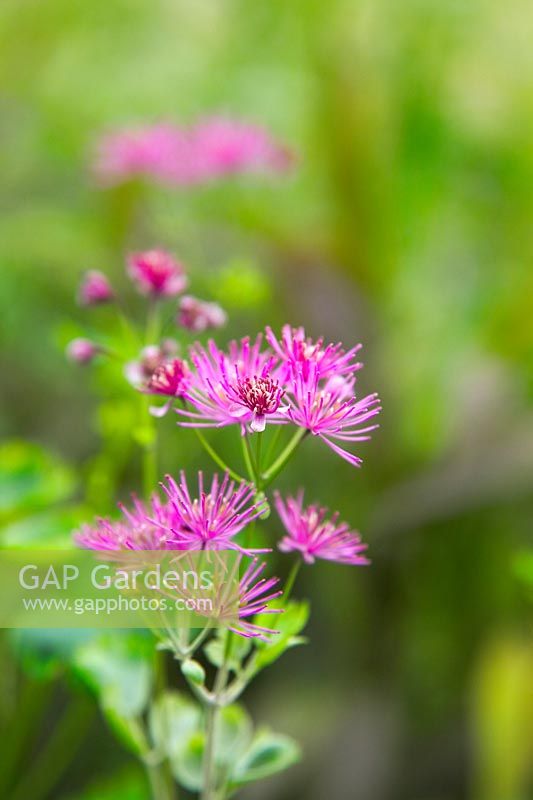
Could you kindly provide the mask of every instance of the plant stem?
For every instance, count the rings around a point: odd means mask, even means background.
[[[221,695],[226,685],[228,673],[228,664],[234,635],[228,630],[226,638],[223,660],[215,678],[213,689],[213,702],[207,706],[206,729],[206,740],[204,756],[204,774],[202,800],[222,800],[222,796],[217,792],[215,769],[215,752],[216,730],[221,704]]]
[[[302,429],[298,429],[285,448],[282,452],[269,468],[263,473],[263,488],[266,488],[277,476],[282,470],[293,454],[305,436],[308,435],[309,431]]]
[[[152,800],[176,800],[175,784],[167,764],[162,762],[153,764],[145,763],[146,773],[148,777],[152,796]]]
[[[226,464],[218,453],[217,453],[198,428],[193,428],[194,431],[198,439],[208,454],[219,467],[225,471],[235,480],[239,482],[244,482],[246,478],[244,478],[233,470]]]
[[[283,592],[283,598],[286,603],[289,599],[302,563],[300,558],[297,558],[294,562],[289,573]]]
[[[160,316],[159,312],[160,310],[158,298],[150,298],[147,313],[145,333],[145,345],[157,344],[160,333]]]
[[[142,465],[143,487],[143,492],[146,500],[148,501],[152,493],[156,489],[157,476],[157,427],[154,423],[153,419],[150,415],[148,410],[149,400],[143,396],[142,398],[144,410],[147,418],[145,423],[152,433],[149,436],[149,441],[143,444]]]
[[[245,433],[241,440],[243,455],[249,478],[249,480],[257,486],[258,482],[256,467],[253,454],[251,448],[248,433]]]

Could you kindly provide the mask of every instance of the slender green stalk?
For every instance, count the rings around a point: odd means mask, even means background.
[[[302,563],[300,558],[298,557],[294,562],[289,573],[283,592],[283,598],[284,602],[288,602]]]
[[[213,702],[207,706],[206,727],[206,741],[204,757],[204,774],[202,800],[217,800],[220,796],[217,790],[215,768],[215,746],[218,720],[221,704],[221,698],[227,682],[228,674],[228,664],[234,635],[228,630],[226,639],[223,660],[215,678],[213,689]]]
[[[298,429],[285,448],[282,452],[269,468],[263,473],[263,488],[268,487],[285,466],[303,439],[309,432],[304,429]]]
[[[244,460],[250,481],[258,487],[259,479],[255,460],[250,443],[248,433],[241,437],[242,448]]]
[[[208,454],[217,465],[231,476],[235,480],[239,482],[246,481],[243,477],[228,466],[207,440],[203,434],[198,428],[193,428],[194,431],[198,439]]]
[[[146,772],[149,782],[152,796],[152,800],[177,800],[175,783],[169,769],[169,765],[165,762],[152,764],[148,763],[145,764]]]
[[[143,410],[148,433],[147,441],[143,444],[142,463],[143,492],[146,500],[149,500],[152,493],[155,490],[158,476],[157,457],[157,427],[148,410],[149,402],[148,398],[141,396]]]
[[[264,433],[260,432],[256,434],[256,448],[255,461],[257,480],[257,489],[261,491],[262,485],[262,445]]]
[[[147,313],[145,333],[145,344],[157,344],[160,334],[160,308],[158,298],[151,298],[149,302]]]

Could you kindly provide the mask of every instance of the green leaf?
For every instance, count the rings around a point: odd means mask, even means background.
[[[264,728],[257,733],[249,749],[237,762],[232,772],[231,778],[233,785],[239,785],[266,778],[286,769],[299,761],[301,754],[300,748],[294,740],[284,735],[273,733]]]
[[[69,663],[75,650],[83,644],[94,638],[95,632],[91,630],[75,629],[21,629],[8,632],[14,654],[24,671],[35,680],[48,680],[56,676],[63,671]]]
[[[226,645],[226,637],[228,633],[227,629],[219,628],[217,631],[216,637],[212,639],[205,645],[203,650],[210,663],[219,668],[222,666]],[[250,651],[252,645],[251,640],[234,634],[229,657],[227,661],[227,667],[235,673],[239,670],[242,661]]]
[[[80,506],[73,506],[64,508],[53,509],[15,521],[4,527],[0,541],[2,547],[17,548],[37,547],[44,549],[51,549],[73,547],[72,533],[79,525],[87,519],[87,509]]]
[[[153,678],[151,647],[150,640],[133,633],[123,634],[115,632],[100,637],[80,647],[75,653],[73,659],[73,666],[76,672],[96,694],[103,710],[115,731],[128,747],[138,753],[144,748],[142,734],[136,723],[137,718],[143,713],[149,699]]]
[[[227,766],[233,763],[245,752],[251,741],[253,729],[249,716],[242,706],[235,704],[221,708],[217,722],[215,740],[215,760],[218,766]]]
[[[201,725],[201,710],[195,702],[185,695],[175,691],[167,691],[159,696],[151,707],[149,717],[150,732],[153,741],[158,751],[165,755],[172,761],[179,757],[189,738],[199,730]]]
[[[10,441],[0,445],[0,520],[4,520],[54,504],[71,496],[74,490],[76,481],[73,472],[57,457],[53,456],[37,445],[22,441]]]
[[[205,748],[205,733],[198,731],[189,736],[183,744],[178,754],[170,761],[173,774],[178,782],[187,789],[193,792],[197,792],[201,791],[203,784],[203,764]]]
[[[306,641],[304,637],[298,635],[306,625],[309,615],[309,605],[304,601],[290,601],[282,614],[276,615],[262,614],[255,618],[255,623],[265,627],[274,627],[279,633],[272,636],[268,642],[257,639],[253,641],[257,649],[255,660],[257,670],[262,669],[278,659],[285,651]]]
[[[514,559],[513,564],[514,573],[520,581],[531,589],[533,589],[533,551],[527,550],[528,551],[523,551],[517,554]]]

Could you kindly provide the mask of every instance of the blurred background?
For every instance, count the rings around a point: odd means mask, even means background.
[[[310,643],[289,653],[259,680],[246,699],[255,717],[287,732],[304,744],[303,762],[282,776],[243,792],[242,797],[287,800],[521,800],[533,797],[533,631],[526,551],[532,546],[533,386],[532,67],[533,16],[527,0],[444,0],[295,0],[287,2],[144,0],[3,0],[0,9],[0,322],[2,334],[1,505],[5,544],[33,542],[74,525],[82,514],[106,511],[138,485],[137,451],[120,391],[97,406],[98,378],[65,362],[65,340],[106,320],[107,311],[80,312],[74,297],[83,270],[101,268],[128,297],[123,255],[132,249],[165,246],[186,263],[196,294],[222,304],[231,318],[218,343],[288,321],[330,340],[364,344],[359,393],[379,390],[384,404],[380,430],[361,450],[365,466],[356,471],[316,442],[306,442],[282,483],[341,512],[368,540],[372,567],[357,570],[324,564],[305,569],[296,593],[311,598]],[[26,642],[15,649],[4,635],[1,713],[10,742],[0,773],[8,779],[1,797],[142,800],[148,796],[133,760],[116,741],[58,655],[66,643]],[[296,166],[287,176],[251,176],[188,190],[137,184],[99,190],[88,167],[97,136],[112,126],[163,121],[188,122],[220,112],[263,125],[296,154]],[[206,464],[193,438],[164,419],[163,471]],[[43,788],[20,786],[28,763],[36,758],[57,777]],[[40,711],[11,731],[12,718],[31,701]],[[53,737],[57,719],[66,717],[62,737]]]

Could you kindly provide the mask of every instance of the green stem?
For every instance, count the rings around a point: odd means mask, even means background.
[[[259,484],[257,469],[249,440],[248,433],[245,433],[241,438],[242,447],[244,460],[249,477],[249,480],[258,487],[258,482]]]
[[[298,574],[301,566],[301,559],[297,558],[293,564],[289,573],[283,592],[283,599],[285,603],[288,602]]]
[[[255,460],[257,479],[256,485],[258,490],[261,490],[262,486],[262,450],[263,432],[256,433],[256,449]]]
[[[239,482],[244,482],[245,479],[228,466],[210,444],[198,428],[193,428],[198,439],[208,454],[219,467],[225,471],[235,480]]]
[[[159,312],[160,310],[158,298],[150,298],[147,313],[145,333],[145,344],[148,345],[158,343],[160,332],[160,316]]]
[[[304,429],[298,429],[285,448],[282,452],[269,468],[263,473],[263,488],[266,488],[277,476],[285,466],[303,439],[308,433],[310,432]]]
[[[207,707],[206,726],[206,740],[204,758],[204,772],[202,800],[222,800],[223,795],[218,793],[215,769],[215,750],[216,732],[221,703],[221,698],[227,682],[228,672],[228,664],[234,635],[228,630],[226,638],[223,660],[216,676],[213,688],[213,702]]]
[[[175,789],[175,784],[167,762],[150,764],[146,762],[145,767],[149,782],[152,796],[152,800],[176,800],[177,797]]]

